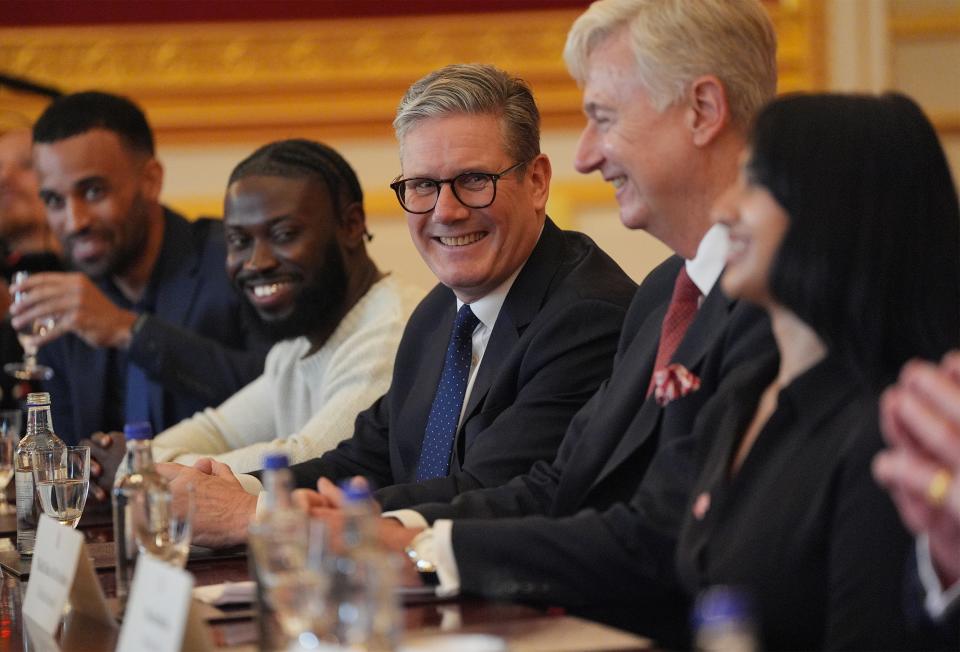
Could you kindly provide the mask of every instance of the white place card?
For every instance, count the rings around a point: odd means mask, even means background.
[[[114,622],[84,543],[84,538],[81,533],[61,525],[46,515],[41,515],[38,525],[35,546],[29,579],[22,612],[44,631],[51,635],[55,633],[68,600],[73,610],[99,622],[113,626]]]
[[[61,652],[61,649],[54,636],[46,631],[34,620],[27,615],[23,620],[26,633],[30,643],[27,649],[38,652]]]
[[[155,652],[178,652],[185,650],[201,652],[212,648],[206,627],[194,608],[192,596],[193,578],[188,572],[141,553],[138,560],[116,652],[141,652],[146,649]]]

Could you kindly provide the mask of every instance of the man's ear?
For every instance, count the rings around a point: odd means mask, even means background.
[[[159,202],[163,181],[164,171],[161,163],[156,158],[151,156],[145,162],[143,166],[141,181],[142,185],[142,191],[145,198],[154,202]]]
[[[367,232],[365,211],[361,202],[352,202],[343,208],[340,217],[340,221],[338,228],[339,239],[343,247],[349,250],[355,249],[363,244],[364,237]]]
[[[537,210],[544,210],[546,205],[549,194],[549,190],[552,173],[552,167],[549,159],[546,154],[541,153],[530,162],[528,166],[530,179],[532,186],[534,204]]]
[[[715,140],[731,120],[730,112],[725,89],[721,81],[713,75],[707,75],[695,79],[691,84],[688,91],[688,106],[687,125],[693,136],[693,144],[698,147],[705,147]]]

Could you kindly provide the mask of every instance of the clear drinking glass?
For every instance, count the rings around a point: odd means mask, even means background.
[[[36,337],[44,335],[55,326],[55,320],[51,317],[34,320],[32,324],[18,331],[18,339],[24,352],[23,361],[19,363],[9,363],[4,366],[4,371],[9,375],[21,380],[48,380],[53,377],[54,372],[51,368],[37,363],[37,357],[38,347],[36,343]],[[20,284],[29,277],[29,273],[25,271],[17,271],[13,277],[13,284]],[[18,304],[23,301],[25,293],[21,292],[14,292],[13,304]]]
[[[0,515],[9,515],[16,514],[16,508],[7,502],[5,491],[14,475],[15,459],[15,451],[20,438],[22,425],[22,411],[18,410],[0,410]]]
[[[32,470],[36,489],[44,513],[58,521],[62,525],[75,528],[82,514],[86,499],[89,485],[90,459],[90,448],[86,446],[70,446],[62,449],[39,449],[32,452]]]
[[[192,522],[195,506],[193,487],[189,485],[178,500],[170,490],[141,492],[136,496],[133,510],[134,528],[140,553],[148,555],[182,569],[187,563],[192,535]]]
[[[284,513],[287,522],[279,524],[275,519],[269,532],[251,532],[249,543],[253,553],[258,577],[265,590],[266,599],[275,612],[291,649],[312,649],[331,630],[332,616],[328,608],[329,575],[326,568],[326,532],[322,521],[310,520],[302,513],[290,511]]]

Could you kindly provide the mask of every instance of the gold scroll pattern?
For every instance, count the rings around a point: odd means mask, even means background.
[[[494,14],[417,16],[286,22],[178,24],[0,29],[0,72],[24,76],[71,91],[94,87],[130,95],[146,107],[161,141],[187,143],[250,140],[296,134],[310,137],[387,136],[395,107],[406,86],[427,71],[452,62],[484,61],[496,64],[527,79],[535,89],[547,128],[580,123],[580,94],[566,72],[561,55],[566,34],[578,11],[555,10]],[[813,0],[767,1],[780,37],[781,91],[823,88],[822,3]],[[0,90],[0,105],[34,116],[42,107],[40,101]]]

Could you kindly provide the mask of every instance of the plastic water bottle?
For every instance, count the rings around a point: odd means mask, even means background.
[[[125,607],[137,559],[138,549],[135,527],[137,518],[147,518],[147,514],[135,514],[133,509],[146,509],[145,494],[168,491],[168,483],[155,469],[151,451],[152,428],[150,422],[136,422],[125,425],[126,454],[117,471],[112,492],[113,521],[116,556],[116,594],[121,607]]]
[[[334,558],[331,579],[330,603],[336,609],[334,634],[341,645],[372,651],[396,650],[401,628],[399,607],[395,592],[398,559],[382,549],[377,536],[378,515],[368,487],[350,484],[343,487],[346,502],[343,506],[343,553]]]
[[[39,516],[42,512],[35,490],[32,472],[32,455],[34,451],[65,448],[65,444],[54,432],[52,422],[49,393],[28,393],[27,402],[28,409],[26,433],[17,446],[15,458],[15,475],[17,522],[17,551],[22,556],[29,556],[33,553]]]
[[[277,618],[291,618],[299,608],[297,588],[305,570],[307,552],[307,516],[292,507],[290,499],[292,481],[288,466],[288,458],[283,454],[269,454],[264,459],[264,468],[261,479],[264,489],[263,503],[250,524],[248,541],[251,550],[252,574],[257,583],[259,649],[276,649],[283,643]]]
[[[717,586],[706,589],[698,596],[694,609],[695,648],[701,652],[754,652],[759,649],[751,606],[749,598],[743,591],[733,587],[723,586]]]

